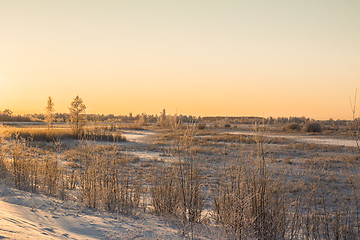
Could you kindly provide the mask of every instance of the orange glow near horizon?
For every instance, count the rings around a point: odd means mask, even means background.
[[[56,112],[67,112],[72,99],[77,95],[83,98],[89,113],[137,114],[141,113],[158,114],[164,107],[168,113],[189,114],[199,116],[217,115],[236,116],[303,116],[319,119],[351,119],[349,97],[353,95],[360,82],[360,1],[319,1],[315,2],[291,1],[261,1],[257,2],[221,1],[105,1],[98,2],[82,1],[39,1],[1,1],[0,9],[0,111],[9,108],[16,114],[44,112],[47,96],[53,97]]]

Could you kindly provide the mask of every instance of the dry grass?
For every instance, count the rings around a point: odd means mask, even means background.
[[[142,124],[136,123],[132,124],[120,123],[121,124],[117,124],[116,127],[118,129],[136,130],[144,130],[146,129],[144,125]]]
[[[175,125],[172,131],[162,135],[162,140],[170,146],[169,154],[173,157],[173,162],[162,162],[153,160],[143,161],[138,158],[120,152],[124,150],[121,146],[95,144],[91,141],[81,141],[76,145],[65,148],[52,143],[38,149],[24,139],[46,131],[48,129],[21,129],[22,133],[15,134],[18,129],[6,128],[8,138],[0,138],[0,177],[10,184],[18,188],[62,198],[73,198],[82,202],[85,207],[129,214],[137,214],[143,200],[152,205],[144,208],[164,216],[171,216],[179,221],[184,234],[193,237],[198,222],[209,225],[216,222],[226,230],[230,239],[356,239],[360,232],[359,182],[356,171],[360,160],[353,150],[335,147],[325,147],[314,144],[288,144],[284,146],[267,145],[261,135],[242,138],[237,135],[212,133],[200,138],[196,128],[183,129]],[[245,153],[238,158],[229,146],[237,146],[237,150],[253,149],[252,155]],[[204,208],[212,214],[213,218],[203,221]],[[58,135],[65,134],[67,129],[54,129]],[[267,147],[275,149],[274,152],[267,153]],[[282,157],[278,162],[275,155],[280,153]],[[106,130],[97,134],[109,134]],[[200,152],[204,158],[198,158]],[[217,146],[227,146],[222,149]]]
[[[55,139],[77,139],[77,135],[70,129],[62,128],[57,129],[35,128],[3,128],[1,132],[2,135],[9,138],[13,139],[18,137],[30,140],[39,141],[52,141]]]
[[[82,139],[98,141],[108,141],[113,142],[126,141],[125,137],[121,136],[121,134],[116,134],[114,133],[110,134],[103,131],[101,132],[97,132],[88,130],[84,131],[83,135],[79,137],[72,129],[68,128],[49,128],[51,129],[43,128],[21,128],[8,127],[0,129],[0,135],[12,139],[19,138],[23,138],[32,141],[44,141],[51,142],[55,140],[74,139]]]
[[[230,166],[225,166],[222,174],[213,191],[213,210],[214,216],[217,222],[223,225],[228,232],[231,239],[283,239],[286,233],[287,224],[286,219],[288,212],[288,207],[285,183],[283,175],[275,176],[269,172],[268,164],[265,158],[265,144],[264,139],[260,134],[255,136],[258,148],[251,161],[241,161],[237,159],[231,162]]]

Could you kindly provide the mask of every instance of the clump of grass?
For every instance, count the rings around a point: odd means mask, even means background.
[[[125,123],[121,123],[116,125],[116,127],[119,129],[135,130],[145,130],[144,126],[143,124],[135,123],[131,124]]]
[[[9,128],[6,130],[6,134],[9,138],[13,139],[17,137],[19,137],[27,140],[40,141],[53,141],[56,139],[76,139],[79,137],[70,129],[56,129],[34,128]]]
[[[207,141],[220,142],[230,142],[239,143],[252,144],[256,143],[255,137],[251,135],[233,134],[225,133],[221,133],[223,134],[219,134],[208,136],[203,137],[203,139]]]
[[[126,138],[120,134],[113,134],[101,133],[89,132],[85,132],[85,133],[81,138],[83,139],[95,141],[99,141],[116,142],[125,142],[126,140]]]
[[[126,138],[119,134],[109,134],[104,132],[86,131],[81,135],[76,134],[72,129],[68,128],[56,128],[58,129],[52,128],[48,129],[44,128],[3,128],[2,131],[2,135],[7,137],[11,139],[20,138],[27,140],[36,141],[42,141],[53,142],[54,140],[75,139],[84,139],[89,140],[100,141],[119,142],[126,141]]]

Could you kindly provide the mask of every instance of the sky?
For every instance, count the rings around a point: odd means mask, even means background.
[[[80,95],[87,107],[87,113],[136,114],[140,113],[159,114],[164,107],[168,113],[189,114],[199,116],[245,116],[276,117],[303,116],[319,119],[348,119],[352,117],[349,98],[360,85],[360,1],[354,0],[343,1],[327,0],[268,0],[260,1],[200,0],[162,1],[143,0],[116,1],[68,0],[36,0],[32,1],[2,0],[0,4],[0,110],[7,108],[18,114],[44,112],[48,96],[53,98],[56,112],[68,112],[68,107],[75,96]]]

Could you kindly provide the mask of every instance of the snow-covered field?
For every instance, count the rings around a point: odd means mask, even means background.
[[[130,216],[119,213],[110,213],[100,209],[94,210],[86,208],[77,197],[71,197],[74,191],[69,191],[69,200],[62,200],[45,195],[26,192],[14,188],[9,184],[0,181],[0,239],[173,239],[188,239],[189,235],[183,237],[179,219],[164,217],[159,217],[154,213],[149,190],[149,182],[144,182],[143,187],[147,189],[143,196],[144,204],[139,207],[136,214]],[[358,165],[358,156],[354,148],[355,142],[351,140],[336,138],[329,136],[287,135],[279,133],[271,134],[262,134],[269,139],[274,138],[283,138],[283,142],[268,144],[266,158],[270,160],[271,170],[281,172],[288,180],[292,184],[305,193],[307,189],[306,184],[301,184],[302,180],[315,185],[324,184],[324,190],[328,196],[328,200],[339,201],[334,196],[340,197],[351,190],[347,184]],[[250,140],[256,133],[249,131],[225,131],[204,132],[193,139],[192,147],[202,164],[202,170],[207,175],[204,179],[205,203],[202,214],[207,216],[203,224],[197,226],[195,239],[223,239],[224,233],[211,217],[213,213],[212,202],[212,193],[207,186],[221,178],[222,168],[239,157],[247,160],[256,148],[256,144]],[[121,134],[126,137],[127,142],[88,142],[95,145],[114,145],[114,148],[104,148],[105,153],[109,150],[114,149],[130,159],[128,167],[131,174],[142,176],[152,175],[153,166],[169,162],[172,139],[171,131],[133,130],[122,130]],[[88,143],[75,140],[63,140],[63,152],[50,153],[45,156],[57,156],[60,164],[64,166],[78,157],[79,153],[88,149],[80,147]],[[230,134],[251,135],[249,139],[245,138],[243,142],[239,142]],[[39,149],[46,149],[51,150],[51,143],[37,142]],[[314,145],[307,146],[303,143],[310,143]],[[12,159],[8,154],[5,159]],[[325,145],[336,146],[331,148]]]
[[[122,132],[122,136],[123,136],[128,140],[126,141],[133,142],[145,142],[145,139],[155,134],[155,132],[151,131],[133,130],[126,130]]]
[[[181,234],[181,228],[178,221],[174,221],[170,219],[164,219],[154,214],[140,210],[139,208],[137,216],[129,216],[122,214],[96,210],[87,209],[71,200],[62,200],[41,194],[37,194],[19,190],[0,182],[0,239],[184,239],[188,239]],[[160,152],[153,152],[142,148],[150,141],[154,132],[150,131],[143,131],[129,130],[122,133],[127,138],[127,142],[120,142],[116,143],[110,142],[99,142],[99,144],[114,144],[126,147],[124,153],[131,154],[140,158],[140,161],[149,161],[154,158],[165,161],[169,157]],[[198,234],[197,239],[208,239],[215,235],[207,230],[205,234]],[[77,144],[78,140],[66,140],[64,143],[70,146]]]
[[[297,142],[310,143],[328,145],[338,146],[355,147],[357,146],[355,141],[352,139],[343,139],[335,138],[320,136],[306,136],[302,135],[278,134],[272,134],[262,133],[263,136],[270,138],[282,138],[290,140]],[[246,131],[228,131],[227,133],[231,134],[248,135],[254,135],[258,134],[256,132]]]
[[[179,229],[176,225],[170,226],[169,221],[165,221],[151,214],[142,213],[135,217],[88,210],[70,201],[63,201],[43,195],[31,193],[14,189],[0,183],[0,239],[182,239]],[[147,135],[152,134],[152,132],[139,132],[129,131],[124,134],[131,143],[139,143],[144,141]],[[139,157],[143,158],[156,157],[158,153],[139,152]]]
[[[0,187],[0,239],[182,239],[176,226],[170,226],[169,223],[151,214],[142,214],[137,217],[132,217],[104,212],[95,212],[83,209],[71,202],[63,201],[54,198],[13,189],[1,184]]]

